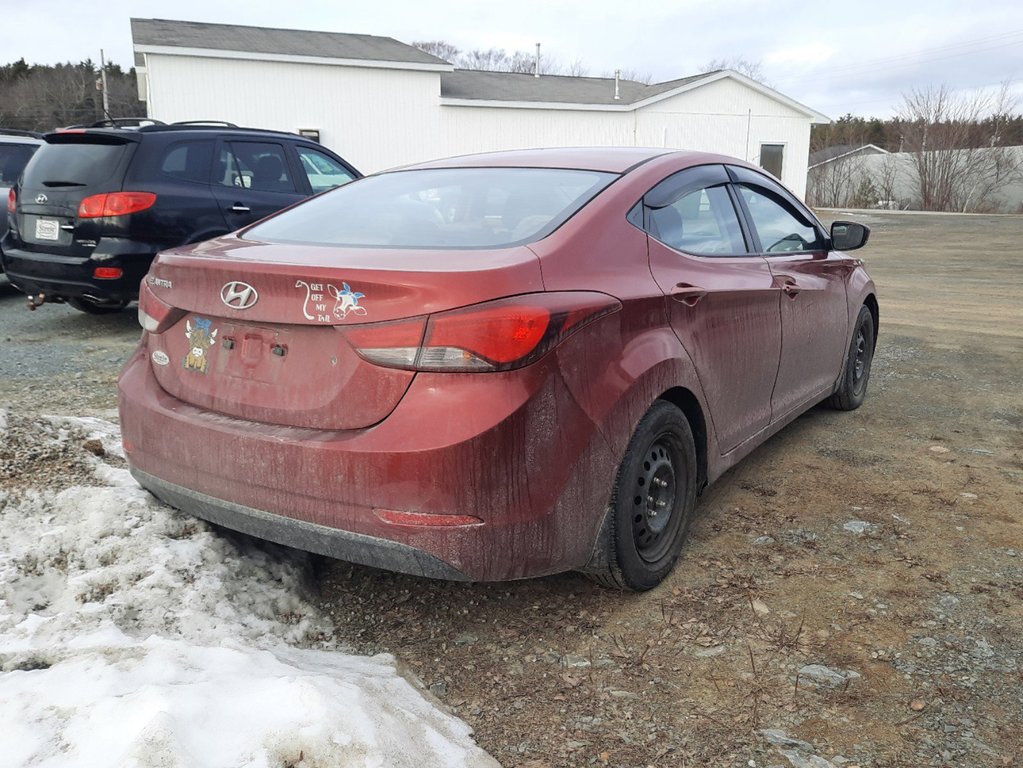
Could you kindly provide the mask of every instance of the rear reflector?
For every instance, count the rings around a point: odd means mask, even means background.
[[[123,271],[121,268],[111,267],[98,267],[94,269],[94,278],[99,279],[120,279],[123,275]]]
[[[389,524],[403,526],[431,527],[474,526],[483,524],[482,518],[466,515],[448,515],[375,509],[374,513],[381,520]]]
[[[94,195],[84,198],[79,205],[78,217],[84,219],[116,216],[132,214],[152,207],[155,203],[157,198],[155,194],[147,192],[115,192]]]
[[[499,371],[515,369],[534,362],[588,323],[621,309],[620,302],[605,294],[586,292],[528,294],[402,321],[344,327],[343,331],[357,353],[366,360],[381,366],[412,370],[447,372]]]
[[[16,206],[17,198],[15,190],[12,186],[9,190],[7,205],[7,211],[10,213],[16,213]]]

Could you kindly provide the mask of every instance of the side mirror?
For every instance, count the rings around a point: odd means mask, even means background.
[[[863,247],[869,239],[870,229],[865,225],[853,222],[837,221],[832,223],[830,231],[833,249],[841,251],[850,251]]]

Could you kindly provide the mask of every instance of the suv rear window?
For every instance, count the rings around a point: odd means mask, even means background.
[[[42,145],[27,167],[25,173],[24,186],[28,188],[70,186],[94,186],[107,181],[114,173],[125,152],[130,151],[132,145],[124,143],[115,144],[75,143],[62,143]]]
[[[595,171],[539,168],[458,168],[400,171],[367,178],[326,193],[255,226],[245,232],[245,239],[303,244],[367,247],[460,248],[502,247],[532,241],[548,235],[616,178],[615,174]]]

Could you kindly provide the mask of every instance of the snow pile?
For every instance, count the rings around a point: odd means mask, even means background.
[[[303,562],[288,551],[254,547],[243,538],[218,535],[207,525],[162,506],[137,486],[127,471],[97,459],[96,476],[106,485],[0,497],[0,766],[234,766],[310,768],[317,766],[496,766],[473,742],[469,726],[435,707],[398,673],[390,656],[356,657],[329,648],[326,623],[302,596]],[[116,426],[97,420],[54,420],[52,434],[38,436],[42,442],[79,434],[100,441],[108,454],[119,455]]]

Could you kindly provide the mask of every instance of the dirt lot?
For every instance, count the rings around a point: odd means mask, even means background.
[[[1023,766],[1023,263],[1023,218],[879,215],[864,219],[874,230],[863,256],[880,289],[880,338],[868,402],[856,413],[814,410],[786,429],[704,493],[689,544],[673,576],[657,590],[638,596],[603,591],[575,574],[501,585],[451,585],[323,560],[313,562],[311,585],[335,620],[337,637],[357,650],[393,652],[444,703],[475,727],[480,744],[507,766],[931,766]],[[52,305],[30,316],[10,289],[0,286],[0,406],[23,412],[111,415],[115,372],[139,334],[132,313],[95,319]]]

